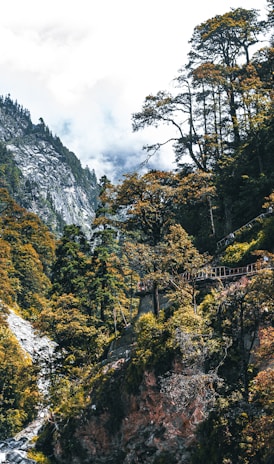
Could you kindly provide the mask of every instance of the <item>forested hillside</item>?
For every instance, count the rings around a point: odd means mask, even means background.
[[[175,171],[154,170],[141,174],[125,174],[123,181],[114,186],[105,176],[100,179],[99,203],[91,229],[91,239],[76,225],[65,226],[62,236],[57,241],[38,217],[17,206],[4,189],[0,191],[1,227],[0,295],[3,302],[12,307],[57,342],[57,362],[50,374],[50,415],[38,438],[32,457],[42,463],[177,464],[270,464],[274,461],[273,361],[274,336],[273,317],[274,293],[274,195],[273,40],[271,33],[273,22],[273,0],[268,0],[268,21],[260,21],[258,11],[239,8],[211,19],[196,27],[190,42],[189,60],[175,79],[177,92],[173,94],[163,91],[147,96],[142,109],[133,115],[133,130],[139,130],[151,125],[167,124],[174,128],[173,144],[178,163]],[[6,344],[10,343],[9,364],[15,369],[2,368],[0,431],[3,438],[20,429],[33,413],[24,393],[28,385],[35,405],[34,365],[24,360],[30,375],[23,378],[19,396],[17,381],[21,371],[21,358],[13,347],[16,342],[3,324],[0,341],[1,355],[4,361]],[[147,148],[149,157],[169,141],[159,139],[159,143]],[[260,43],[260,38],[267,36],[270,43]]]

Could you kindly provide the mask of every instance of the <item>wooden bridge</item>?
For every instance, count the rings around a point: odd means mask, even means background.
[[[257,274],[259,270],[266,269],[273,269],[273,265],[267,261],[260,261],[262,260],[244,266],[232,268],[224,266],[209,266],[199,271],[195,274],[193,274],[186,272],[182,275],[183,279],[189,282],[194,282],[199,281],[219,279],[224,280],[226,279],[244,276],[249,276]]]
[[[244,276],[251,276],[256,274],[263,269],[274,269],[274,264],[273,260],[269,260],[266,255],[264,258],[248,265],[232,268],[225,266],[213,266],[209,264],[196,273],[184,272],[181,276],[183,281],[194,283],[209,280],[219,279],[223,280],[237,278]],[[262,213],[228,235],[217,242],[217,250],[219,251],[234,242],[237,233],[242,232],[243,230],[252,228],[257,222],[259,220],[269,216],[269,215],[273,214],[273,208],[271,205],[266,212]],[[139,282],[137,286],[137,293],[143,293],[151,291],[152,287],[152,282]]]
[[[246,275],[248,277],[256,274],[260,271],[266,269],[274,270],[274,263],[266,258],[265,260],[259,260],[253,263],[243,266],[232,268],[225,266],[208,266],[200,270],[196,273],[185,272],[180,276],[183,281],[193,284],[209,280],[223,280],[236,279]],[[144,293],[151,292],[152,288],[152,282],[138,282],[137,293]]]

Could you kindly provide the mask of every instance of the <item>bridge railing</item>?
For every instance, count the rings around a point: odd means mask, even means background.
[[[254,275],[259,271],[263,269],[274,269],[274,262],[270,261],[259,260],[244,266],[232,268],[225,266],[209,266],[200,270],[196,273],[185,272],[181,275],[181,279],[186,282],[197,282],[201,281],[219,279],[223,280],[235,277],[239,277],[247,275]],[[137,293],[144,293],[152,290],[153,284],[150,280],[145,282],[139,282],[137,288]]]
[[[218,250],[231,244],[235,239],[236,234],[245,230],[245,229],[249,229],[252,228],[255,223],[260,219],[262,219],[272,214],[273,212],[273,208],[269,207],[267,211],[259,215],[251,220],[250,221],[234,231],[230,233],[226,236],[217,242],[217,250]]]
[[[210,279],[225,279],[231,277],[233,277],[256,274],[259,270],[264,269],[273,269],[272,263],[260,261],[256,261],[256,262],[243,266],[232,268],[225,266],[218,266],[208,267],[199,271],[195,274],[193,274],[186,272],[182,275],[183,279],[187,281],[200,281]]]

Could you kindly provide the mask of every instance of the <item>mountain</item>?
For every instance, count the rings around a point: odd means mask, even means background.
[[[80,161],[75,155],[65,147],[57,136],[53,136],[41,117],[38,124],[32,124],[29,111],[21,107],[17,102],[13,102],[9,96],[0,98],[0,186],[7,188],[9,192],[21,206],[38,215],[53,232],[59,235],[66,224],[75,224],[80,226],[85,233],[89,233],[91,223],[94,217],[97,202],[98,186],[95,173],[87,168],[82,168]]]

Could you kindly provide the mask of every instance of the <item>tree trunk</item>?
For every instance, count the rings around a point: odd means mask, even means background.
[[[214,221],[213,212],[212,204],[210,196],[208,196],[207,199],[209,207],[210,222],[211,224],[212,235],[215,237],[216,234]]]
[[[240,137],[238,119],[236,109],[235,94],[233,88],[233,84],[231,84],[229,89],[228,90],[228,96],[230,111],[231,120],[233,129],[234,143],[234,148],[238,147],[240,144]]]
[[[245,342],[244,317],[244,304],[241,300],[240,307],[240,345],[241,367],[241,373],[243,384],[244,391],[243,394],[245,400],[248,401],[249,393],[248,376],[247,372],[248,368],[248,364],[246,358]]]
[[[158,317],[160,310],[159,295],[159,291],[158,284],[159,283],[155,282],[153,284],[153,310],[156,317]]]

